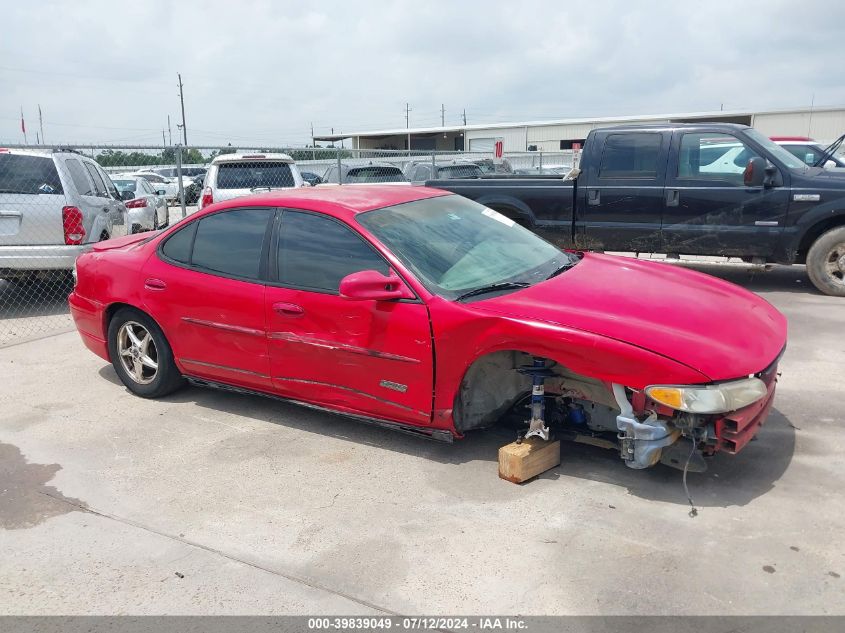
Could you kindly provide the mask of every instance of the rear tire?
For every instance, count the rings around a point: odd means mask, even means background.
[[[108,347],[113,366],[122,383],[133,393],[144,398],[159,398],[179,389],[185,382],[174,362],[172,351],[162,331],[152,318],[140,311],[133,308],[121,308],[114,315],[109,323],[108,332]]]
[[[830,296],[845,297],[845,225],[830,230],[823,234],[813,243],[808,252],[806,260],[807,273],[813,284],[823,293]]]

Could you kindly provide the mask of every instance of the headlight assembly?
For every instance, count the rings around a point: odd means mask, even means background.
[[[707,414],[728,412],[743,408],[765,396],[767,392],[767,386],[757,378],[748,378],[735,381],[713,385],[699,386],[688,386],[656,385],[647,387],[644,392],[653,400],[674,409],[687,412]]]

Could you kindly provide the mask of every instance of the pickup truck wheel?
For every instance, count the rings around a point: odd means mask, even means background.
[[[807,271],[811,281],[820,291],[827,295],[845,297],[845,226],[832,229],[823,234],[813,243],[808,252],[806,260]]]
[[[114,315],[109,324],[108,331],[108,341],[109,353],[114,369],[125,386],[136,395],[146,398],[156,398],[164,396],[183,386],[184,380],[174,362],[172,351],[162,331],[152,318],[140,311],[132,308],[121,308]]]

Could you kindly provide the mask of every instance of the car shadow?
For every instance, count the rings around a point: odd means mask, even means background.
[[[383,428],[340,415],[316,410],[275,399],[190,386],[161,399],[166,402],[194,404],[210,411],[245,416],[298,431],[339,439],[360,445],[414,456],[442,464],[459,465],[474,462],[489,462],[483,468],[492,477],[497,476],[498,448],[516,439],[513,431],[498,427],[473,432],[451,444],[436,441]],[[766,424],[756,438],[738,455],[719,454],[709,459],[706,473],[688,473],[688,482],[695,504],[700,507],[743,506],[772,489],[789,466],[795,449],[795,428],[783,414],[773,409]],[[688,502],[681,483],[682,471],[662,465],[644,470],[628,469],[619,458],[617,451],[564,441],[561,447],[561,464],[538,477],[544,479],[587,480],[625,488],[629,494],[642,499],[684,505]],[[448,488],[457,495],[497,494],[494,488],[476,489],[477,477],[464,476],[452,469]],[[100,368],[100,377],[123,387],[111,365]]]

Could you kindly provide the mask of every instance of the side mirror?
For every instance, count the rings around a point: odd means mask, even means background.
[[[162,189],[159,189],[155,191],[158,196],[165,196],[166,194],[166,190]]]
[[[837,164],[832,160],[828,160],[824,163],[823,167],[826,169],[832,169],[837,168]]]
[[[415,296],[396,273],[391,270],[390,275],[386,276],[376,270],[365,270],[348,275],[341,280],[339,290],[341,297],[348,300],[369,300],[382,301],[400,299],[413,299]]]
[[[743,174],[743,179],[745,187],[763,187],[766,180],[767,174],[767,160],[761,157],[754,157],[749,159]]]
[[[135,193],[130,190],[127,189],[120,192],[120,200],[125,201],[131,200],[135,198]]]

